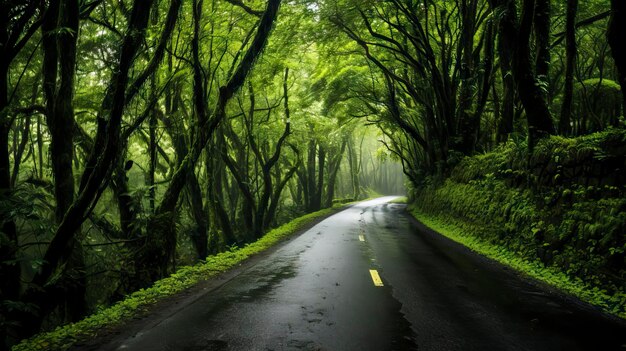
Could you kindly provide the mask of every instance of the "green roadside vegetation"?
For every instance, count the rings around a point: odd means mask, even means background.
[[[154,304],[168,297],[172,296],[192,287],[200,282],[224,272],[240,264],[245,260],[270,248],[285,239],[299,232],[315,222],[333,214],[345,208],[350,203],[336,204],[332,207],[299,217],[281,226],[270,231],[260,239],[241,248],[232,247],[230,251],[224,252],[208,257],[205,262],[199,264],[181,267],[173,274],[154,283],[151,287],[137,291],[112,306],[104,308],[88,317],[76,323],[61,326],[52,331],[39,334],[16,345],[11,350],[16,351],[44,350],[48,351],[67,350],[77,343],[95,337],[102,331],[129,320],[135,316],[148,310]]]
[[[408,202],[408,198],[406,196],[402,196],[390,201],[389,202],[389,203],[402,204],[407,204]]]
[[[449,238],[464,245],[477,252],[594,305],[606,312],[626,319],[626,266],[625,262],[626,202],[623,175],[618,165],[623,165],[626,153],[626,131],[619,129],[612,129],[607,131],[576,138],[552,137],[541,142],[530,156],[525,143],[510,142],[491,152],[463,159],[445,180],[432,180],[414,193],[409,210],[413,216],[429,227]]]
[[[605,312],[626,319],[625,305],[626,301],[626,295],[623,291],[612,295],[599,286],[585,282],[581,279],[572,277],[555,267],[545,265],[539,261],[530,261],[508,249],[480,238],[479,233],[483,230],[480,226],[441,216],[432,215],[422,212],[416,207],[409,207],[409,213],[423,224],[448,238],[469,248],[473,251],[500,263],[541,282],[549,284],[558,290],[574,296],[584,301],[600,308]]]
[[[527,259],[564,272],[614,296],[623,290],[625,274],[624,133],[616,130],[625,126],[626,59],[624,44],[626,1],[593,0],[552,2],[548,0],[366,1],[359,0],[263,1],[141,0],[107,1],[3,1],[0,6],[2,42],[0,46],[0,232],[0,351],[36,334],[91,315],[94,311],[149,287],[183,266],[255,241],[270,230],[301,215],[373,194],[369,190],[392,194],[403,193],[405,184],[420,191],[415,197],[422,213],[446,215],[487,228],[481,237]]]

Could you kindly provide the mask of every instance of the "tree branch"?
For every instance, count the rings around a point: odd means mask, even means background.
[[[235,6],[237,6],[241,8],[246,12],[257,17],[261,17],[263,15],[263,11],[261,11],[255,10],[246,5],[240,0],[224,0],[227,2]]]

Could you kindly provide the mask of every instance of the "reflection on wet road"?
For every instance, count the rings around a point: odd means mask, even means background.
[[[162,321],[128,331],[128,338],[119,338],[98,349],[107,350],[424,350],[594,350],[617,349],[626,342],[626,329],[623,324],[606,320],[589,309],[547,293],[511,273],[424,229],[402,213],[403,205],[387,204],[391,196],[361,203],[325,220],[221,285],[181,308]]]

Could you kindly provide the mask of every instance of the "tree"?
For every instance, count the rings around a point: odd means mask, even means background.
[[[56,221],[60,224],[74,199],[73,151],[74,111],[73,105],[76,64],[76,50],[79,27],[79,5],[77,0],[56,0],[50,2],[47,9],[42,23],[43,73],[43,89],[46,100],[46,113],[47,123],[51,136],[51,143],[50,147],[54,180],[56,207],[55,211]],[[79,238],[73,237],[69,244],[71,253],[68,262],[68,276],[73,277],[72,282],[62,283],[67,286],[65,308],[68,312],[70,321],[76,321],[86,313],[86,289],[84,261],[84,254]]]
[[[333,0],[296,2],[227,0],[111,1],[50,0],[46,1],[5,1],[0,4],[0,319],[5,347],[39,330],[41,324],[52,327],[80,318],[102,304],[111,303],[177,270],[177,266],[202,262],[207,256],[255,241],[273,228],[305,213],[379,192],[394,193],[417,189],[454,176],[463,159],[504,146],[528,144],[531,149],[555,132],[552,111],[560,111],[557,130],[566,137],[622,127],[624,76],[622,6],[620,1],[478,0],[424,1],[395,0],[381,1]]]
[[[149,242],[150,248],[146,250],[144,262],[149,262],[152,258],[152,267],[146,267],[148,275],[152,281],[167,274],[169,270],[169,264],[175,249],[176,232],[172,221],[179,195],[183,189],[189,174],[194,171],[195,165],[216,129],[223,119],[226,113],[226,106],[235,93],[241,88],[255,61],[265,46],[277,15],[281,0],[270,0],[258,26],[256,33],[242,59],[229,77],[227,83],[219,87],[216,103],[210,117],[206,118],[200,116],[198,128],[192,145],[188,153],[179,165],[172,178],[168,187],[148,224],[148,230],[153,236]],[[153,245],[165,244],[162,246],[153,247]]]
[[[570,124],[572,119],[572,107],[574,84],[574,76],[575,62],[577,53],[576,34],[576,16],[578,9],[578,0],[568,0],[567,5],[566,28],[566,67],[564,92],[560,118],[559,123],[559,130],[561,134],[566,135],[571,134],[571,128]]]
[[[501,39],[512,47],[511,71],[516,82],[517,90],[526,112],[529,143],[529,148],[532,149],[539,139],[551,134],[555,131],[550,111],[538,80],[531,64],[530,43],[535,6],[535,0],[524,0],[521,10],[521,15],[518,20],[516,1],[512,0],[489,0],[493,10],[500,13],[500,29]]]
[[[95,145],[82,177],[78,195],[64,215],[44,255],[44,261],[40,270],[35,275],[32,281],[32,287],[25,292],[25,300],[35,304],[39,307],[39,314],[44,317],[55,308],[61,296],[58,285],[48,283],[61,270],[61,275],[72,255],[77,232],[101,194],[103,184],[107,179],[119,155],[121,140],[121,121],[124,110],[130,70],[143,39],[152,1],[135,2],[131,13],[127,32],[122,43],[118,65],[111,78],[110,91],[103,102],[103,110],[107,115],[107,119],[101,118]],[[22,335],[28,335],[37,331],[42,319],[38,316],[29,316],[23,328]],[[103,144],[103,151],[95,149]]]
[[[0,254],[1,259],[0,266],[0,300],[18,301],[20,292],[20,269],[16,262],[16,257],[18,242],[17,231],[14,218],[9,214],[9,205],[6,200],[12,196],[12,186],[10,169],[9,140],[9,134],[13,121],[8,112],[10,104],[9,85],[9,71],[13,61],[35,33],[41,24],[41,14],[38,1],[33,1],[25,5],[18,2],[3,1],[0,5],[0,54],[0,194],[3,200],[1,213]],[[4,346],[8,337],[6,326],[2,326],[1,338]]]
[[[607,37],[618,72],[618,79],[624,98],[623,110],[626,111],[626,49],[623,44],[623,39],[626,34],[626,24],[624,21],[626,14],[626,3],[618,0],[611,0],[611,13],[607,33]]]

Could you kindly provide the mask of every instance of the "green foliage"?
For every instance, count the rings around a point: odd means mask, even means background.
[[[626,237],[626,191],[620,166],[624,162],[626,134],[623,130],[609,130],[603,132],[573,139],[553,137],[538,144],[533,155],[528,155],[526,146],[513,143],[505,144],[493,152],[464,159],[453,171],[449,179],[416,191],[413,212],[428,225],[482,253],[578,296],[616,315],[626,317],[626,254]]]
[[[408,198],[406,196],[402,196],[388,202],[390,203],[403,204],[407,204],[408,202]]]
[[[609,126],[618,126],[622,109],[622,98],[621,89],[618,83],[612,80],[604,78],[591,78],[574,84],[572,112],[573,112],[573,123],[572,125],[574,132],[580,135],[596,131],[603,130]],[[554,100],[552,109],[556,110],[559,109],[562,103],[562,95]]]
[[[451,179],[460,183],[468,183],[473,180],[483,179],[489,175],[505,181],[508,185],[517,186],[524,184],[530,187],[544,187],[603,185],[617,186],[625,183],[624,175],[619,166],[626,158],[626,130],[619,128],[611,128],[604,131],[575,138],[569,138],[554,136],[542,140],[535,148],[532,154],[528,155],[526,142],[517,142],[510,141],[497,147],[494,151],[480,155],[465,158],[451,171]]]
[[[490,229],[480,235],[548,264],[563,267],[574,276],[623,276],[623,194],[626,134],[616,129],[576,139],[550,138],[537,145],[535,154],[527,155],[527,143],[510,141],[487,154],[464,159],[476,150],[491,150],[494,140],[525,139],[529,125],[518,117],[507,132],[498,126],[507,115],[522,117],[523,106],[514,102],[521,92],[505,84],[514,72],[496,67],[504,58],[496,44],[508,40],[497,28],[507,13],[483,0],[464,10],[454,2],[436,1],[417,6],[381,1],[332,0],[315,2],[283,1],[270,39],[242,86],[229,100],[214,137],[201,142],[203,117],[212,118],[223,88],[250,48],[260,18],[228,1],[205,1],[194,16],[191,2],[183,1],[163,56],[156,57],[171,2],[154,2],[145,38],[131,61],[118,66],[119,46],[129,29],[131,3],[143,7],[148,2],[110,1],[81,2],[90,20],[81,17],[78,33],[60,25],[49,34],[73,34],[78,40],[75,75],[52,79],[74,93],[61,106],[71,103],[73,115],[73,159],[75,192],[91,168],[88,155],[98,155],[98,118],[110,118],[108,92],[129,89],[115,86],[121,66],[131,67],[130,82],[139,83],[137,93],[124,104],[121,125],[123,137],[109,145],[120,145],[119,165],[110,164],[112,178],[98,180],[102,187],[91,216],[76,235],[84,251],[88,309],[111,301],[138,287],[136,276],[145,274],[150,282],[169,271],[169,266],[150,273],[158,256],[165,266],[185,265],[211,253],[230,248],[220,263],[245,251],[244,242],[313,208],[401,191],[403,174],[409,176],[410,186],[431,185],[417,195],[434,212],[451,211],[461,221],[479,222]],[[72,179],[52,174],[53,144],[65,138],[52,132],[60,120],[46,112],[45,65],[40,17],[51,1],[23,12],[19,0],[7,14],[8,33],[25,45],[2,48],[9,59],[6,79],[8,104],[0,108],[6,121],[2,169],[13,171],[0,193],[0,216],[17,224],[14,237],[0,233],[0,245],[17,248],[17,254],[4,263],[21,266],[21,276],[7,284],[25,285],[39,268],[56,228],[54,183]],[[606,78],[617,74],[607,59],[606,23],[602,21],[577,27],[577,76],[572,129],[579,134],[619,125],[619,86]],[[536,77],[542,94],[554,101],[553,112],[560,110],[559,89],[563,86],[564,54],[561,45],[555,45],[549,75]],[[608,2],[581,2],[578,19],[589,18],[606,10]],[[175,176],[183,160],[193,160],[185,182]],[[555,19],[548,35],[560,41],[564,21]],[[150,297],[143,291],[125,311],[139,310]],[[0,303],[0,311],[29,307],[21,301]],[[245,5],[262,12],[268,2],[248,1]],[[553,4],[554,19],[563,17],[565,4]],[[161,294],[188,284],[174,281],[175,285],[159,287]],[[62,313],[42,317],[52,324],[65,318]],[[438,176],[452,170],[451,179],[441,185]],[[194,280],[196,268],[176,274]],[[98,318],[120,318],[113,309]],[[66,342],[46,340],[46,348]],[[191,156],[200,144],[203,154]],[[284,133],[284,146],[276,145]]]
[[[555,266],[545,266],[542,262],[522,257],[519,253],[512,250],[479,237],[479,233],[485,230],[482,226],[451,218],[445,215],[434,215],[422,211],[419,207],[415,206],[410,209],[411,214],[427,226],[449,238],[467,247],[476,252],[526,275],[531,278],[547,283],[566,293],[576,296],[582,300],[597,306],[607,312],[626,319],[626,293],[623,288],[617,291],[611,291],[603,288],[600,281],[589,282],[577,277],[572,276]]]
[[[348,203],[353,202],[356,200],[353,198],[348,197],[346,198],[336,198],[332,200],[333,205],[339,205]]]
[[[335,206],[335,207],[308,214],[298,218],[282,226],[272,230],[260,239],[241,248],[233,247],[228,251],[207,258],[205,262],[197,265],[181,267],[169,277],[155,282],[152,287],[134,292],[123,300],[109,307],[103,309],[79,322],[59,327],[53,331],[37,335],[13,347],[12,351],[49,350],[67,350],[80,341],[89,339],[94,337],[105,328],[114,326],[128,320],[137,315],[148,310],[150,306],[167,297],[182,292],[200,282],[234,267],[250,257],[266,250],[314,222],[335,212],[343,206]]]

